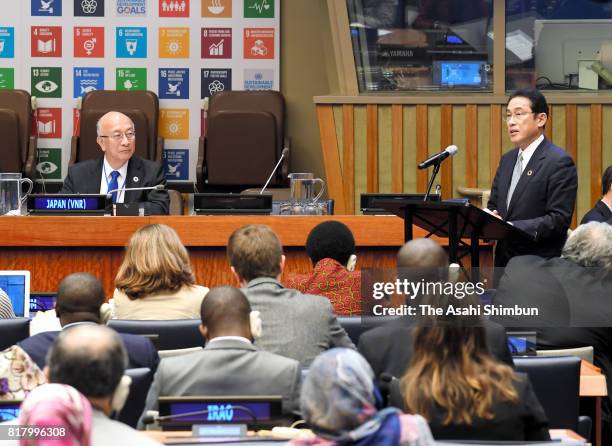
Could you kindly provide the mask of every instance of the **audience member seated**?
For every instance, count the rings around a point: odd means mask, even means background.
[[[41,370],[32,360],[23,349],[17,346],[11,346],[0,353],[0,400],[23,400],[28,393],[41,384],[46,382],[45,376]]]
[[[581,221],[581,225],[592,221],[601,222],[605,222],[612,221],[612,164],[604,171],[602,178],[602,198],[594,205],[596,206],[586,213]]]
[[[603,399],[604,445],[612,442],[612,305],[612,226],[605,223],[591,222],[577,227],[568,238],[562,250],[561,258],[545,259],[533,256],[522,256],[511,259],[506,268],[493,303],[503,305],[536,306],[539,311],[539,317],[519,320],[502,321],[509,324],[518,325],[522,322],[537,332],[537,349],[558,349],[590,346],[594,347],[594,364],[601,368],[606,377],[609,396]],[[543,282],[550,286],[539,286]]]
[[[10,319],[16,317],[14,313],[11,301],[9,297],[4,290],[0,288],[0,319]]]
[[[308,367],[318,354],[330,348],[337,347],[355,348],[344,329],[340,325],[327,298],[305,294],[293,289],[285,288],[280,282],[285,260],[280,242],[277,236],[267,225],[250,225],[238,229],[231,234],[228,243],[227,250],[232,273],[243,288],[253,310],[261,312],[263,335],[255,342],[259,348],[298,360],[303,367]]]
[[[147,446],[160,445],[145,435],[122,423],[111,419],[112,415],[120,412],[129,394],[130,378],[124,374],[128,362],[126,351],[118,334],[108,327],[90,324],[84,324],[61,332],[49,353],[48,364],[45,371],[49,382],[70,385],[87,397],[93,408],[91,446],[132,446],[137,445]]]
[[[306,244],[306,251],[312,262],[314,269],[311,274],[291,274],[285,284],[287,288],[293,288],[303,293],[325,296],[330,299],[334,311],[337,315],[344,316],[361,315],[361,272],[354,270],[357,261],[354,237],[349,228],[341,222],[333,221],[326,221],[316,226],[309,234]]]
[[[114,308],[114,318],[121,319],[147,320],[198,319],[200,307],[208,288],[196,284],[188,253],[174,229],[162,224],[151,224],[138,229],[130,238],[126,251],[125,257],[117,275],[115,283],[116,287],[113,298]]]
[[[358,347],[359,351],[371,365],[377,377],[384,373],[397,377],[402,376],[413,353],[412,342],[414,334],[416,317],[404,316],[379,327],[370,330],[361,335]],[[422,238],[407,242],[398,252],[397,264],[399,277],[413,273],[418,275],[439,270],[443,280],[448,268],[448,255],[438,243],[428,238]],[[500,325],[486,320],[484,324],[484,334],[495,358],[508,365],[513,366],[512,358],[508,349],[504,327]],[[407,296],[406,305],[412,305],[420,303],[417,298],[414,302]]]
[[[68,330],[81,325],[92,325],[105,323],[108,315],[104,305],[104,292],[101,284],[95,277],[87,273],[74,273],[63,279],[58,288],[56,305],[55,310],[58,316],[63,330]],[[130,368],[147,367],[155,371],[159,362],[159,357],[151,341],[143,336],[121,333],[120,336],[128,352]],[[59,335],[59,331],[40,333],[25,339],[18,344],[36,363],[41,369],[45,366],[47,354],[53,342]]]
[[[43,428],[64,428],[64,434],[57,438],[51,439],[38,438],[21,444],[31,446],[38,445],[43,446],[47,445],[68,446],[91,446],[92,416],[92,406],[85,396],[69,385],[57,384],[44,384],[31,392],[21,406],[19,419],[18,423],[23,426]]]
[[[527,376],[513,371],[511,367],[496,360],[489,352],[485,330],[479,316],[459,316],[450,314],[441,316],[424,316],[419,322],[413,336],[413,351],[408,368],[400,383],[406,410],[425,416],[436,440],[525,441],[549,440],[548,423],[543,409],[534,392]],[[451,306],[465,309],[476,302],[468,298],[458,299],[451,295],[443,295],[424,299],[445,310]],[[393,403],[394,387],[392,383],[391,402]]]
[[[251,308],[247,299],[239,289],[231,287],[219,287],[210,291],[201,307],[201,333],[207,340],[206,347],[201,351],[182,356],[166,358],[161,362],[147,397],[144,415],[149,410],[157,410],[159,396],[283,395],[283,411],[288,414],[297,411],[301,373],[298,361],[268,352],[259,350],[253,346],[253,335],[250,324]]]
[[[362,445],[375,446],[412,445],[417,446],[434,445],[433,438],[425,420],[419,415],[405,415],[395,408],[380,409],[380,398],[373,382],[374,375],[366,361],[355,351],[343,348],[336,348],[320,354],[314,361],[304,382],[300,402],[302,416],[316,435],[312,439],[291,441],[290,446],[339,445]]]

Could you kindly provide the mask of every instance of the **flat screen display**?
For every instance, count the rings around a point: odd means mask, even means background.
[[[11,302],[14,312],[17,317],[28,317],[29,313],[30,276],[30,271],[0,271],[0,287],[8,296]]]
[[[444,85],[480,86],[482,83],[481,62],[471,62],[458,61],[454,62],[440,62],[440,83]]]
[[[2,401],[0,404],[0,422],[11,421],[19,417],[21,401]]]

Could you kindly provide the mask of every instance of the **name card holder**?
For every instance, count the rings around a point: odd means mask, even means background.
[[[99,215],[112,214],[112,200],[110,195],[96,194],[34,194],[27,197],[27,207],[29,215],[80,215],[95,216]]]

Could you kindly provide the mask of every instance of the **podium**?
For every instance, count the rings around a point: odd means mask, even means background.
[[[379,199],[375,201],[378,206],[404,219],[404,240],[408,241],[413,239],[413,224],[429,232],[426,237],[433,235],[448,238],[449,256],[449,263],[460,263],[459,246],[467,247],[470,254],[472,268],[478,267],[480,259],[479,252],[479,240],[515,240],[525,242],[534,241],[533,237],[529,234],[471,204],[465,199],[460,199],[441,201],[425,201],[410,199],[396,199]]]

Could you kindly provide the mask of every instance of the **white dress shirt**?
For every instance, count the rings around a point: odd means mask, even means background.
[[[124,163],[119,169],[113,169],[110,165],[105,157],[104,157],[100,188],[100,194],[106,194],[108,191],[108,185],[111,180],[111,173],[115,170],[119,171],[119,175],[117,179],[118,185],[121,189],[118,193],[116,203],[124,203],[124,190],[126,185],[127,175],[128,162]]]
[[[522,153],[522,172],[528,164],[533,154],[537,148],[542,142],[544,139],[544,134],[541,134],[537,139],[527,146],[524,150],[520,150],[517,156],[517,160],[520,154]]]

